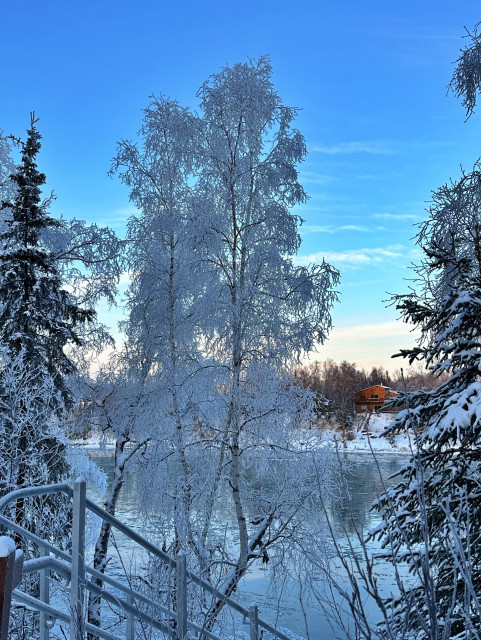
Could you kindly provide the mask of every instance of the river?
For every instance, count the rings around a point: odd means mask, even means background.
[[[397,472],[406,460],[406,456],[401,454],[380,453],[376,464],[369,452],[342,453],[342,461],[346,466],[346,486],[342,492],[343,498],[342,503],[331,503],[330,512],[335,524],[343,526],[349,534],[353,535],[354,524],[365,531],[374,525],[378,516],[370,512],[370,505],[382,492],[383,484],[388,478]],[[303,612],[299,602],[299,591],[296,583],[285,583],[281,601],[272,593],[266,593],[270,569],[268,564],[259,568],[251,570],[243,580],[235,597],[245,607],[254,602],[259,605],[260,616],[272,623],[276,623],[302,637],[307,637],[306,628],[307,619],[310,640],[334,640],[336,636],[319,605],[315,603],[307,603]],[[139,519],[137,483],[135,473],[131,473],[127,478],[120,494],[116,515],[119,519],[154,541],[154,532],[146,531],[144,523]],[[110,478],[113,471],[113,451],[90,449],[89,456]],[[127,548],[122,548],[124,562],[143,564],[139,556],[136,559],[134,549],[127,544]],[[383,580],[389,580],[388,567]],[[120,548],[126,543],[119,539],[118,544]],[[113,568],[119,562],[113,559]]]

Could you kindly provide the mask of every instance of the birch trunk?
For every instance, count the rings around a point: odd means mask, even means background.
[[[112,486],[108,497],[103,506],[106,511],[112,515],[115,515],[119,495],[125,478],[124,473],[126,464],[138,450],[146,445],[146,441],[136,445],[129,454],[125,454],[125,446],[130,443],[129,438],[116,440],[115,451],[114,476],[112,482]],[[107,554],[111,530],[111,526],[108,522],[102,521],[100,532],[96,542],[92,567],[101,573],[104,573],[108,562]],[[101,627],[101,598],[90,591],[88,601],[88,622],[97,627]],[[96,578],[92,578],[92,582],[101,589],[103,585],[103,580]],[[99,640],[96,634],[88,633],[88,640]]]

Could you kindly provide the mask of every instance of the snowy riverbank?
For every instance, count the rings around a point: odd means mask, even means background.
[[[409,438],[405,435],[398,435],[391,441],[381,435],[387,428],[394,418],[394,414],[371,414],[368,421],[366,414],[359,414],[353,429],[348,439],[343,440],[343,433],[338,429],[331,428],[319,430],[311,429],[308,436],[310,442],[313,438],[319,443],[318,437],[325,446],[334,447],[338,446],[342,451],[388,453],[398,453],[409,454],[411,450],[411,444]],[[101,434],[93,434],[87,438],[75,441],[74,445],[80,445],[87,449],[97,449],[101,446],[106,449],[114,449],[115,445],[112,440],[105,441]],[[298,444],[305,445],[304,438]]]
[[[368,421],[366,414],[360,414],[349,439],[343,440],[342,433],[338,430],[330,429],[322,431],[322,441],[328,446],[338,446],[340,450],[358,452],[393,453],[397,453],[410,454],[412,444],[408,436],[404,435],[399,435],[391,440],[381,436],[394,418],[394,414],[371,414]]]

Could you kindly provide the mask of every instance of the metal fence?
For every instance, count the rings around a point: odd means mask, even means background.
[[[0,500],[0,525],[36,545],[39,551],[39,557],[23,562],[23,553],[14,551],[5,558],[0,557],[0,640],[7,640],[10,600],[16,601],[40,613],[40,640],[49,640],[51,631],[57,619],[69,625],[70,640],[84,640],[86,633],[103,640],[135,640],[136,624],[145,623],[174,640],[193,638],[212,640],[221,640],[218,636],[188,618],[187,605],[190,585],[197,585],[217,599],[221,599],[227,607],[241,615],[249,625],[250,640],[259,640],[265,630],[280,640],[292,640],[288,636],[258,616],[258,607],[254,605],[247,609],[231,598],[224,595],[187,568],[185,554],[179,553],[175,558],[164,552],[100,507],[86,496],[86,483],[78,480],[72,487],[67,484],[56,484],[22,489],[9,493]],[[85,531],[87,510],[93,513],[129,538],[175,572],[173,594],[176,604],[175,611],[155,601],[105,573],[99,572],[85,564]],[[20,498],[53,494],[64,493],[72,497],[72,535],[71,554],[61,550],[46,540],[42,539],[3,515],[6,506]],[[91,592],[100,596],[103,601],[121,609],[125,618],[124,632],[120,636],[90,624],[85,619],[85,592]],[[50,584],[52,571],[70,580],[70,605],[68,611],[62,611],[50,602]],[[23,575],[39,572],[39,598],[35,597],[19,589]],[[101,580],[104,586],[100,589],[91,579]],[[116,593],[109,591],[106,586],[114,587]]]

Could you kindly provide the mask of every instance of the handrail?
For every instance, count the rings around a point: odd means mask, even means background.
[[[165,614],[176,619],[176,612],[161,604],[154,601],[140,593],[132,590],[110,576],[86,565],[85,569],[92,577],[101,580],[106,583],[125,593],[131,593],[135,599],[155,608]],[[45,550],[50,552],[59,557],[65,561],[70,562],[71,556],[53,545],[25,529],[19,525],[1,515],[0,516],[0,523],[20,534],[38,546],[43,546]],[[29,560],[24,563],[24,571],[26,573],[49,568],[53,568],[58,572],[68,577],[70,576],[70,567],[57,561],[53,557],[47,556],[42,557]],[[206,637],[212,640],[219,640],[218,636],[200,626],[192,621],[188,621],[188,626],[198,633],[202,632]],[[104,593],[109,593],[102,590],[101,596],[104,597]],[[87,590],[96,590],[99,588],[95,587]],[[87,586],[92,584],[89,580]],[[14,591],[14,596],[18,591]]]
[[[107,591],[99,587],[90,581],[87,581],[86,586],[87,590],[99,595],[105,600],[116,606],[120,606],[128,613],[135,614],[135,616],[150,624],[159,630],[170,633],[171,629],[166,625],[158,621],[154,618],[143,612],[138,610],[135,606],[114,596]],[[37,560],[43,561],[38,563],[38,568],[36,565],[37,559],[24,563],[24,572],[30,573],[34,571],[46,568],[50,568],[58,572],[68,579],[71,577],[71,568],[56,560],[47,556]],[[122,586],[120,582],[114,581],[112,578],[113,582],[118,582],[114,585],[118,588]],[[131,591],[132,595],[136,597],[141,594]],[[148,603],[159,608],[157,604],[152,601]]]
[[[27,487],[15,490],[7,494],[0,499],[0,515],[7,505],[20,497],[30,497],[36,495],[38,495],[64,492],[68,494],[72,497],[73,493],[72,487],[66,483],[54,483],[56,484],[44,485],[36,487]]]
[[[19,590],[15,589],[12,594],[15,600],[36,610],[41,611],[48,615],[61,620],[64,622],[69,623],[70,619],[69,615],[34,597]],[[85,626],[85,630],[99,637],[104,640],[123,640],[123,639],[93,625],[86,623]]]
[[[87,498],[87,505],[91,511],[117,528],[122,533],[126,535],[145,549],[160,559],[171,568],[175,568],[175,560],[151,543],[143,538],[142,536],[94,503],[94,502]],[[214,587],[191,571],[187,569],[187,575],[194,583],[203,588],[220,600],[222,600],[239,613],[245,616],[249,616],[249,610],[244,607],[228,596],[218,591]],[[286,635],[281,632],[276,632],[282,640],[292,640]],[[259,619],[259,627],[264,625]]]
[[[154,618],[138,610],[138,608],[123,600],[112,595],[107,591],[100,588],[89,580],[86,584],[87,590],[95,593],[114,605],[120,605],[127,613],[131,613],[160,630],[165,632],[170,633],[171,629],[159,622]],[[171,617],[175,617],[175,612],[138,592],[127,587],[119,581],[107,575],[93,569],[86,570],[94,577],[102,578],[107,583],[126,594],[132,595],[134,600],[141,602]],[[46,569],[52,569],[70,580],[71,570],[69,566],[61,562],[50,556],[43,556],[41,557],[29,560],[24,563],[24,573],[30,573]],[[205,636],[211,640],[221,640],[217,635],[205,629],[193,622],[188,622],[189,626],[196,632],[202,632]]]
[[[46,550],[63,559],[70,563],[72,557],[66,552],[59,549],[47,541],[32,533],[25,529],[21,526],[2,515],[0,515],[0,524],[20,534],[38,546],[43,546]]]
[[[72,487],[64,482],[36,487],[29,487],[16,490],[11,492],[0,499],[0,523],[21,534],[31,541],[66,561],[71,563],[71,556],[48,542],[29,532],[19,525],[11,521],[2,514],[6,506],[20,497],[31,497],[37,495],[57,493],[63,492],[72,497],[73,493]],[[176,566],[175,560],[139,534],[93,502],[90,498],[86,498],[85,505],[92,512],[138,544],[171,568]],[[191,571],[187,569],[186,573],[191,581],[207,591],[216,598],[223,602],[246,618],[250,618],[252,612],[227,596]],[[258,626],[271,633],[281,640],[291,640],[291,638],[275,627],[262,619],[257,619]],[[84,568],[93,577],[111,584],[116,581],[110,577],[89,567]],[[195,630],[200,631],[208,637],[217,640],[217,636],[188,620],[188,625]],[[169,611],[170,616],[176,618],[176,612]],[[88,581],[94,590],[100,589]],[[142,595],[131,592],[136,597]],[[137,618],[139,613],[134,607]],[[157,605],[158,609],[163,605]],[[103,589],[101,596],[104,597]],[[16,595],[16,590],[12,593]]]
[[[145,539],[132,529],[107,512],[97,505],[87,497],[87,505],[92,512],[108,522],[148,551],[165,562],[172,569],[175,565],[175,561],[167,554]],[[210,593],[215,597],[224,602],[239,613],[248,618],[251,612],[230,597],[218,591],[214,587],[191,571],[187,569],[187,576],[196,584]],[[279,630],[274,626],[259,618],[258,625],[282,640],[291,640],[290,637]]]

